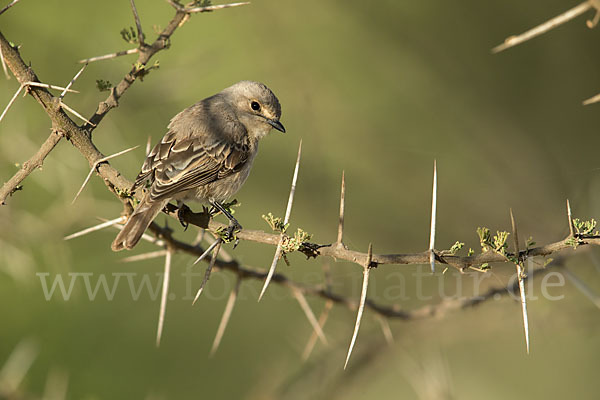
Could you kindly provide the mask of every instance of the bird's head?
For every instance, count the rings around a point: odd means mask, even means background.
[[[243,123],[247,130],[249,135],[257,139],[264,137],[273,128],[285,133],[285,129],[280,121],[281,111],[281,107],[277,98],[274,94],[268,87],[261,83],[250,81],[241,81],[222,91],[234,107],[237,115],[241,123]]]

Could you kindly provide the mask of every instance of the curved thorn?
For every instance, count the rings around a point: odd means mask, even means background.
[[[363,274],[363,281],[360,300],[357,312],[357,316],[354,330],[350,345],[348,351],[344,366],[344,371],[346,368],[349,360],[352,353],[353,348],[355,344],[360,326],[365,304],[366,300],[369,277],[370,269],[371,269],[370,265],[372,260],[372,244],[369,244],[368,256],[364,267]]]

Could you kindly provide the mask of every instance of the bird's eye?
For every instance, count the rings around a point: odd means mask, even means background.
[[[256,101],[252,101],[251,104],[251,108],[255,111],[260,111],[261,107],[259,103]]]

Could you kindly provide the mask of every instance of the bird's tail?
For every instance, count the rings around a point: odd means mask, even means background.
[[[132,249],[138,242],[145,231],[157,215],[164,207],[169,200],[157,201],[147,201],[145,198],[138,206],[129,218],[121,231],[114,240],[111,246],[113,251],[119,251],[125,248]]]

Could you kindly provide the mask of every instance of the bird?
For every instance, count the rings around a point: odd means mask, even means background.
[[[176,200],[181,211],[184,201],[192,200],[211,205],[214,209],[222,212],[229,220],[228,235],[232,235],[235,230],[240,230],[241,226],[223,206],[223,202],[230,198],[240,189],[248,177],[261,140],[273,129],[286,133],[285,128],[280,121],[281,107],[278,98],[265,84],[252,81],[240,81],[216,94],[206,98],[183,110],[171,119],[167,132],[149,153],[130,191],[134,193],[139,188],[146,189],[141,200],[111,245],[113,251],[133,248],[154,219],[170,201]]]

